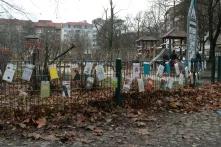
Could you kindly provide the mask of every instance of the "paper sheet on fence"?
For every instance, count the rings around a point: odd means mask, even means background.
[[[6,69],[3,76],[3,80],[8,82],[12,82],[14,76],[17,66],[13,64],[9,63],[8,65],[7,63]]]
[[[150,74],[150,63],[148,62],[144,62],[144,75],[146,76]]]
[[[124,82],[123,89],[124,92],[129,92],[130,88],[131,88],[132,80],[130,77],[126,77]]]
[[[40,97],[45,98],[45,97],[49,97],[50,95],[50,82],[48,81],[41,81],[41,86],[40,93]]]
[[[71,95],[71,82],[69,81],[62,81],[62,96],[65,97],[70,97]]]
[[[140,78],[140,63],[133,63],[133,79],[138,78]]]
[[[58,79],[59,78],[58,75],[57,68],[55,64],[54,65],[50,65],[49,67],[49,71],[51,80]]]
[[[30,64],[26,64],[22,75],[22,79],[28,81],[30,81],[32,74],[34,66],[35,65]]]
[[[184,75],[181,73],[179,77],[179,85],[183,86],[184,84]]]

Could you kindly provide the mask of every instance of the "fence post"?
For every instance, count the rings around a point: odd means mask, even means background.
[[[218,56],[218,79],[217,79],[219,83],[221,80],[221,56]]]
[[[116,74],[117,82],[117,86],[115,90],[115,96],[117,105],[122,105],[123,98],[121,96],[121,88],[122,74],[121,72],[122,68],[122,63],[121,59],[117,58],[119,59],[116,59]]]

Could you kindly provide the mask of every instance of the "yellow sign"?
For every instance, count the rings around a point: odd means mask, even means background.
[[[58,78],[58,74],[57,70],[56,65],[50,65],[49,67],[49,71],[51,80],[58,79],[59,77]]]

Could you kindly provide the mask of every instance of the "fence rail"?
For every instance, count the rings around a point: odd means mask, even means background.
[[[48,97],[41,97],[41,81],[49,81],[50,77],[44,70],[42,65],[38,64],[35,65],[35,72],[33,72],[32,77],[30,81],[25,81],[21,79],[22,74],[27,63],[31,63],[31,61],[11,61],[11,63],[17,66],[14,77],[13,81],[9,83],[0,79],[0,108],[3,109],[12,111],[19,110],[26,112],[30,112],[34,108],[41,109],[39,108],[43,106],[52,108],[57,110],[64,109],[69,106],[73,104],[86,104],[90,101],[95,100],[111,100],[115,96],[116,80],[116,72],[115,61],[100,61],[90,60],[86,61],[72,60],[61,60],[56,62],[59,79],[50,81],[50,96]],[[152,81],[152,90],[165,89],[162,85],[162,83],[165,77],[174,80],[173,88],[180,88],[184,86],[179,84],[179,76],[176,75],[174,68],[171,68],[171,73],[164,75],[160,77],[156,75],[158,68],[161,62],[157,61],[152,64],[150,73],[147,75],[144,74],[144,61],[137,61],[140,65],[139,64],[140,69],[139,78],[144,79],[145,90],[150,78]],[[125,83],[128,77],[133,77],[133,65],[134,61],[122,61],[122,79],[121,88],[123,91]],[[104,69],[105,79],[99,81],[97,77],[96,68],[97,65],[102,65]],[[70,81],[70,96],[65,96],[64,98],[63,92],[62,81]],[[92,63],[92,70],[90,74],[86,75],[84,74],[84,70],[87,63]],[[87,87],[87,82],[88,77],[94,77],[94,82],[92,83],[92,87]],[[137,92],[139,87],[135,80],[131,85],[131,89]],[[2,72],[5,71],[6,63],[1,65]],[[188,80],[183,83],[188,85]]]

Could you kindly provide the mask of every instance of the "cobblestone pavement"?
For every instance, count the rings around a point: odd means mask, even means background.
[[[221,117],[218,113],[212,112],[204,112],[198,113],[186,114],[167,112],[163,112],[157,114],[148,116],[147,119],[138,120],[139,118],[125,118],[123,113],[121,117],[115,115],[110,117],[105,123],[97,123],[97,127],[102,128],[102,133],[96,135],[88,129],[82,128],[73,128],[72,130],[77,134],[75,139],[71,142],[63,143],[65,142],[61,140],[57,141],[50,141],[27,139],[21,137],[11,136],[6,137],[0,136],[0,146],[5,147],[10,147],[14,146],[23,147],[21,146],[30,147],[67,147],[71,146],[75,147],[79,147],[83,146],[87,147],[91,146],[112,147],[142,147],[151,146],[174,147],[221,147]],[[68,130],[59,130],[64,133]]]

